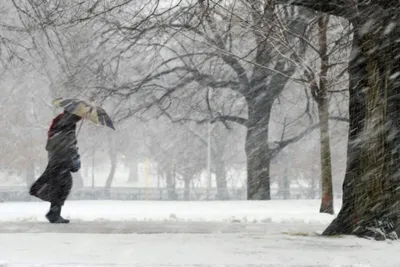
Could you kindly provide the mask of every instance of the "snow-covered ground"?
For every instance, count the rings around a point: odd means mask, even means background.
[[[318,213],[319,200],[300,200],[298,201],[273,201],[265,202],[251,201],[207,202],[163,202],[83,201],[70,201],[66,204],[64,214],[73,220],[70,225],[52,225],[45,222],[43,216],[49,205],[40,202],[20,203],[0,203],[0,262],[0,266],[16,267],[39,266],[48,267],[53,266],[80,267],[87,266],[156,266],[184,266],[188,267],[219,266],[250,267],[267,266],[314,267],[318,266],[341,267],[400,267],[400,242],[379,242],[353,237],[323,237],[318,235],[334,217]],[[336,201],[338,210],[341,202]]]
[[[285,200],[263,201],[198,201],[194,202],[178,201],[106,201],[67,201],[63,209],[63,213],[64,217],[86,221],[106,220],[115,221],[124,221],[128,220],[145,221],[182,221],[255,222],[282,222],[286,221],[299,223],[310,222],[328,223],[334,218],[330,215],[318,213],[319,209],[319,200]],[[45,202],[8,202],[4,203],[0,203],[0,221],[45,221],[44,215],[47,211],[50,205]],[[335,201],[336,210],[339,210],[341,202],[339,199]]]
[[[295,236],[278,233],[274,234],[250,234],[246,233],[232,234],[161,234],[149,235],[127,234],[52,234],[0,234],[2,246],[0,253],[0,258],[10,266],[107,266],[243,266],[300,266],[304,267],[319,266],[342,267],[346,266],[359,267],[400,267],[398,256],[399,247],[397,244],[380,243],[354,238],[323,238],[315,236]]]

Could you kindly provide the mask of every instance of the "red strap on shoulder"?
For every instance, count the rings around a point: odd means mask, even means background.
[[[54,128],[54,127],[56,124],[61,118],[64,114],[65,113],[62,113],[60,114],[54,118],[52,122],[48,131],[48,140],[52,135],[52,131]]]

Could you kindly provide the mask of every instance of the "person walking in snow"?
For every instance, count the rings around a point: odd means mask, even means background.
[[[80,116],[65,111],[55,117],[49,129],[46,149],[48,152],[48,164],[44,172],[30,188],[30,195],[34,196],[40,199],[51,203],[49,212],[45,215],[50,223],[69,223],[69,220],[65,219],[61,216],[61,209],[71,190],[73,181],[71,172],[77,172],[80,168],[80,156],[78,152],[76,133],[76,123],[81,120]]]

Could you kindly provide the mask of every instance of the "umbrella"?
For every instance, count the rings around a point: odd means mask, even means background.
[[[61,108],[68,112],[89,120],[96,124],[102,125],[106,126],[115,130],[113,123],[111,119],[104,109],[98,106],[93,105],[85,101],[77,99],[68,99],[58,98],[53,101],[54,105]]]

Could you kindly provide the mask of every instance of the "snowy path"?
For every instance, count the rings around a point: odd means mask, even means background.
[[[156,267],[165,266],[236,266],[281,266],[292,267],[299,266],[318,267],[322,266],[337,267],[341,266],[364,267],[400,267],[400,260],[398,256],[400,245],[381,242],[374,242],[363,239],[349,237],[341,238],[326,238],[314,236],[303,236],[279,234],[251,234],[247,233],[235,234],[157,234],[149,235],[127,234],[66,234],[42,233],[40,234],[0,234],[1,245],[0,256],[1,261],[8,263],[6,267],[49,266],[152,266]]]
[[[274,223],[235,223],[213,222],[180,222],[168,221],[164,222],[132,221],[123,221],[119,222],[107,221],[101,222],[97,221],[91,222],[77,222],[75,221],[70,224],[64,225],[55,225],[44,222],[0,222],[0,233],[68,233],[113,234],[172,234],[176,233],[197,234],[239,233],[260,234],[276,234],[290,232],[304,232],[316,234],[314,231],[317,229],[322,231],[324,226],[320,224],[304,224],[282,223],[278,224]]]

